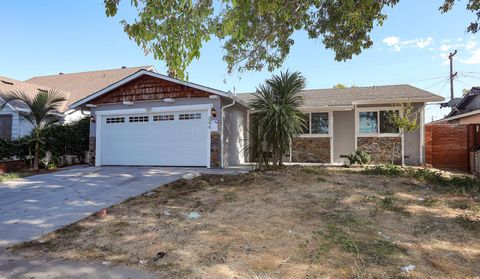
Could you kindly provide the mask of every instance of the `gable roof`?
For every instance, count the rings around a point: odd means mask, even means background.
[[[155,71],[154,66],[148,65],[150,66],[129,67],[114,69],[94,71],[75,73],[62,74],[43,76],[33,77],[25,82],[39,84],[53,88],[55,88],[62,91],[67,99],[66,105],[61,111],[66,111],[70,105],[108,86],[113,83],[117,82],[132,74],[141,70],[151,71]]]
[[[244,105],[247,105],[243,101],[237,98],[233,95],[227,92],[208,87],[194,83],[180,80],[164,75],[154,72],[149,71],[142,69],[120,80],[105,87],[100,90],[81,99],[75,102],[70,105],[70,109],[74,109],[89,102],[90,101],[107,93],[131,81],[136,79],[141,76],[146,75],[157,78],[172,82],[193,88],[221,96],[233,99],[239,102]]]
[[[463,114],[473,110],[475,110],[475,108],[471,108],[470,110],[466,110],[468,105],[469,104],[474,100],[476,96],[480,95],[480,87],[472,87],[470,91],[453,107],[451,112],[447,115],[447,118],[450,117]]]
[[[444,98],[424,90],[408,85],[388,85],[384,86],[362,87],[356,87],[340,89],[336,88],[328,89],[311,89],[303,90],[299,93],[304,99],[303,108],[308,108],[332,106],[349,106],[357,104],[379,104],[403,102],[434,102],[443,101]],[[249,102],[255,98],[256,93],[243,93],[236,95],[245,102]]]
[[[0,93],[6,94],[13,91],[21,91],[25,93],[30,96],[33,96],[37,94],[39,90],[47,91],[52,89],[51,88],[33,83],[25,82],[17,80],[2,76],[0,76]],[[27,109],[26,105],[22,102],[18,101],[13,101],[8,104],[15,109]]]

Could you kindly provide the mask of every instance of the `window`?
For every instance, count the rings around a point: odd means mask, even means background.
[[[107,124],[116,123],[123,123],[125,122],[125,118],[123,117],[112,117],[110,118],[106,118],[106,122]]]
[[[399,129],[392,124],[390,120],[390,116],[394,113],[399,114],[398,110],[380,110],[376,111],[359,112],[359,134],[379,134],[377,133],[385,134],[399,134]]]
[[[399,111],[397,110],[395,111],[380,111],[380,133],[399,133],[399,129],[392,124],[389,118],[395,114],[398,115],[399,113]]]
[[[132,116],[130,117],[129,118],[129,122],[147,122],[149,121],[149,117],[147,116]]]
[[[310,134],[314,135],[325,134],[329,134],[329,113],[327,112],[323,112],[321,113],[306,113],[305,115],[306,127],[304,128],[302,133],[307,135]]]
[[[378,120],[378,112],[360,112],[359,115],[359,123],[360,133],[378,133],[378,124],[377,126]]]
[[[187,114],[179,114],[179,120],[186,120],[197,119],[201,119],[201,113],[189,113]]]
[[[329,132],[329,120],[328,113],[311,113],[311,122],[310,120],[311,126],[311,134],[328,134]]]
[[[153,121],[170,121],[174,120],[174,115],[172,114],[170,115],[154,115],[153,117]]]

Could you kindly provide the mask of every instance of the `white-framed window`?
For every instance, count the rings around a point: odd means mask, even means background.
[[[373,108],[363,109],[358,112],[358,132],[359,136],[373,136],[377,135],[390,136],[396,136],[400,133],[399,129],[392,124],[390,119],[392,114],[398,114],[400,113],[399,109],[393,108],[392,109],[386,108],[377,109]]]
[[[125,122],[125,118],[123,117],[108,117],[110,118],[106,118],[106,122],[107,124],[118,123],[123,123]]]
[[[184,114],[179,114],[179,120],[186,120],[197,119],[201,119],[201,113],[182,113]]]
[[[137,122],[147,122],[149,121],[149,117],[147,116],[131,116],[129,117],[129,121],[130,123]]]
[[[307,124],[303,131],[302,136],[325,136],[330,134],[330,117],[331,117],[329,112],[310,112],[304,114],[305,120]]]
[[[153,121],[173,121],[174,119],[174,115],[172,114],[168,114],[164,115],[154,115],[153,117]]]

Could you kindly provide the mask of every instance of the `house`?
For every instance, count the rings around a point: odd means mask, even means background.
[[[5,105],[0,111],[0,138],[7,139],[18,138],[29,134],[32,128],[32,124],[19,114],[23,111],[29,111],[24,104],[20,102],[12,102]],[[29,95],[34,95],[40,90],[49,90],[50,88],[32,83],[28,83],[21,81],[1,76],[0,77],[0,92],[22,91]]]
[[[248,140],[249,111],[248,104],[255,94],[233,94],[190,82],[186,82],[146,70],[139,71],[72,104],[70,108],[74,110],[89,110],[92,116],[90,135],[91,150],[95,155],[95,165],[152,165],[220,167],[239,164],[249,160],[244,148]],[[395,161],[410,164],[420,164],[424,162],[423,127],[425,102],[440,101],[444,98],[408,85],[398,85],[341,89],[305,90],[301,93],[305,100],[302,110],[308,115],[309,126],[305,133],[294,139],[289,157],[292,162],[333,163],[343,163],[347,154],[358,149],[368,150],[371,154],[374,162],[389,162],[394,155]],[[386,116],[389,111],[402,110],[398,104],[404,102],[412,103],[422,126],[416,132],[403,134],[387,123]]]
[[[289,155],[291,162],[304,162],[334,164],[343,164],[348,154],[357,150],[367,151],[370,155],[373,163],[388,163],[392,161],[412,165],[418,165],[424,163],[424,156],[423,131],[425,103],[430,102],[443,101],[442,97],[409,85],[395,85],[391,86],[381,86],[303,90],[300,94],[305,101],[300,109],[307,114],[308,129],[292,142],[291,151]],[[411,104],[420,124],[419,130],[409,133],[402,133],[388,122],[388,116],[390,111],[401,111],[401,103]],[[253,98],[255,94],[238,94],[246,103]]]
[[[100,90],[140,70],[156,71],[153,66],[141,66],[139,67],[124,67],[115,69],[67,74],[61,73],[54,75],[33,77],[25,81],[20,81],[5,77],[0,77],[0,93],[7,93],[13,91],[22,91],[33,97],[39,90],[47,91],[53,89],[59,90],[67,100],[59,109],[63,121],[68,123],[84,117],[89,113],[78,110],[69,109],[69,105],[76,101]],[[15,102],[5,106],[0,112],[0,138],[17,138],[29,134],[32,128],[31,124],[19,114],[20,111],[28,109],[20,102]]]
[[[473,87],[457,104],[445,118],[429,123],[425,126],[426,140],[426,163],[436,168],[453,169],[475,172],[474,152],[480,149],[480,87]]]

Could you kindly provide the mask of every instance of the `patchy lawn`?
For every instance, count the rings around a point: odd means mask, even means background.
[[[334,169],[293,167],[279,172],[253,173],[237,176],[204,176],[188,181],[183,180],[158,188],[152,193],[133,198],[110,208],[108,216],[102,219],[92,216],[35,241],[18,245],[12,249],[34,256],[92,261],[102,261],[154,271],[168,278],[388,278],[396,277],[435,278],[474,278],[480,275],[480,203],[477,194],[454,193],[409,177],[388,177]],[[200,213],[199,219],[189,219],[186,215],[192,212]],[[407,273],[401,268],[413,264],[415,269]]]

